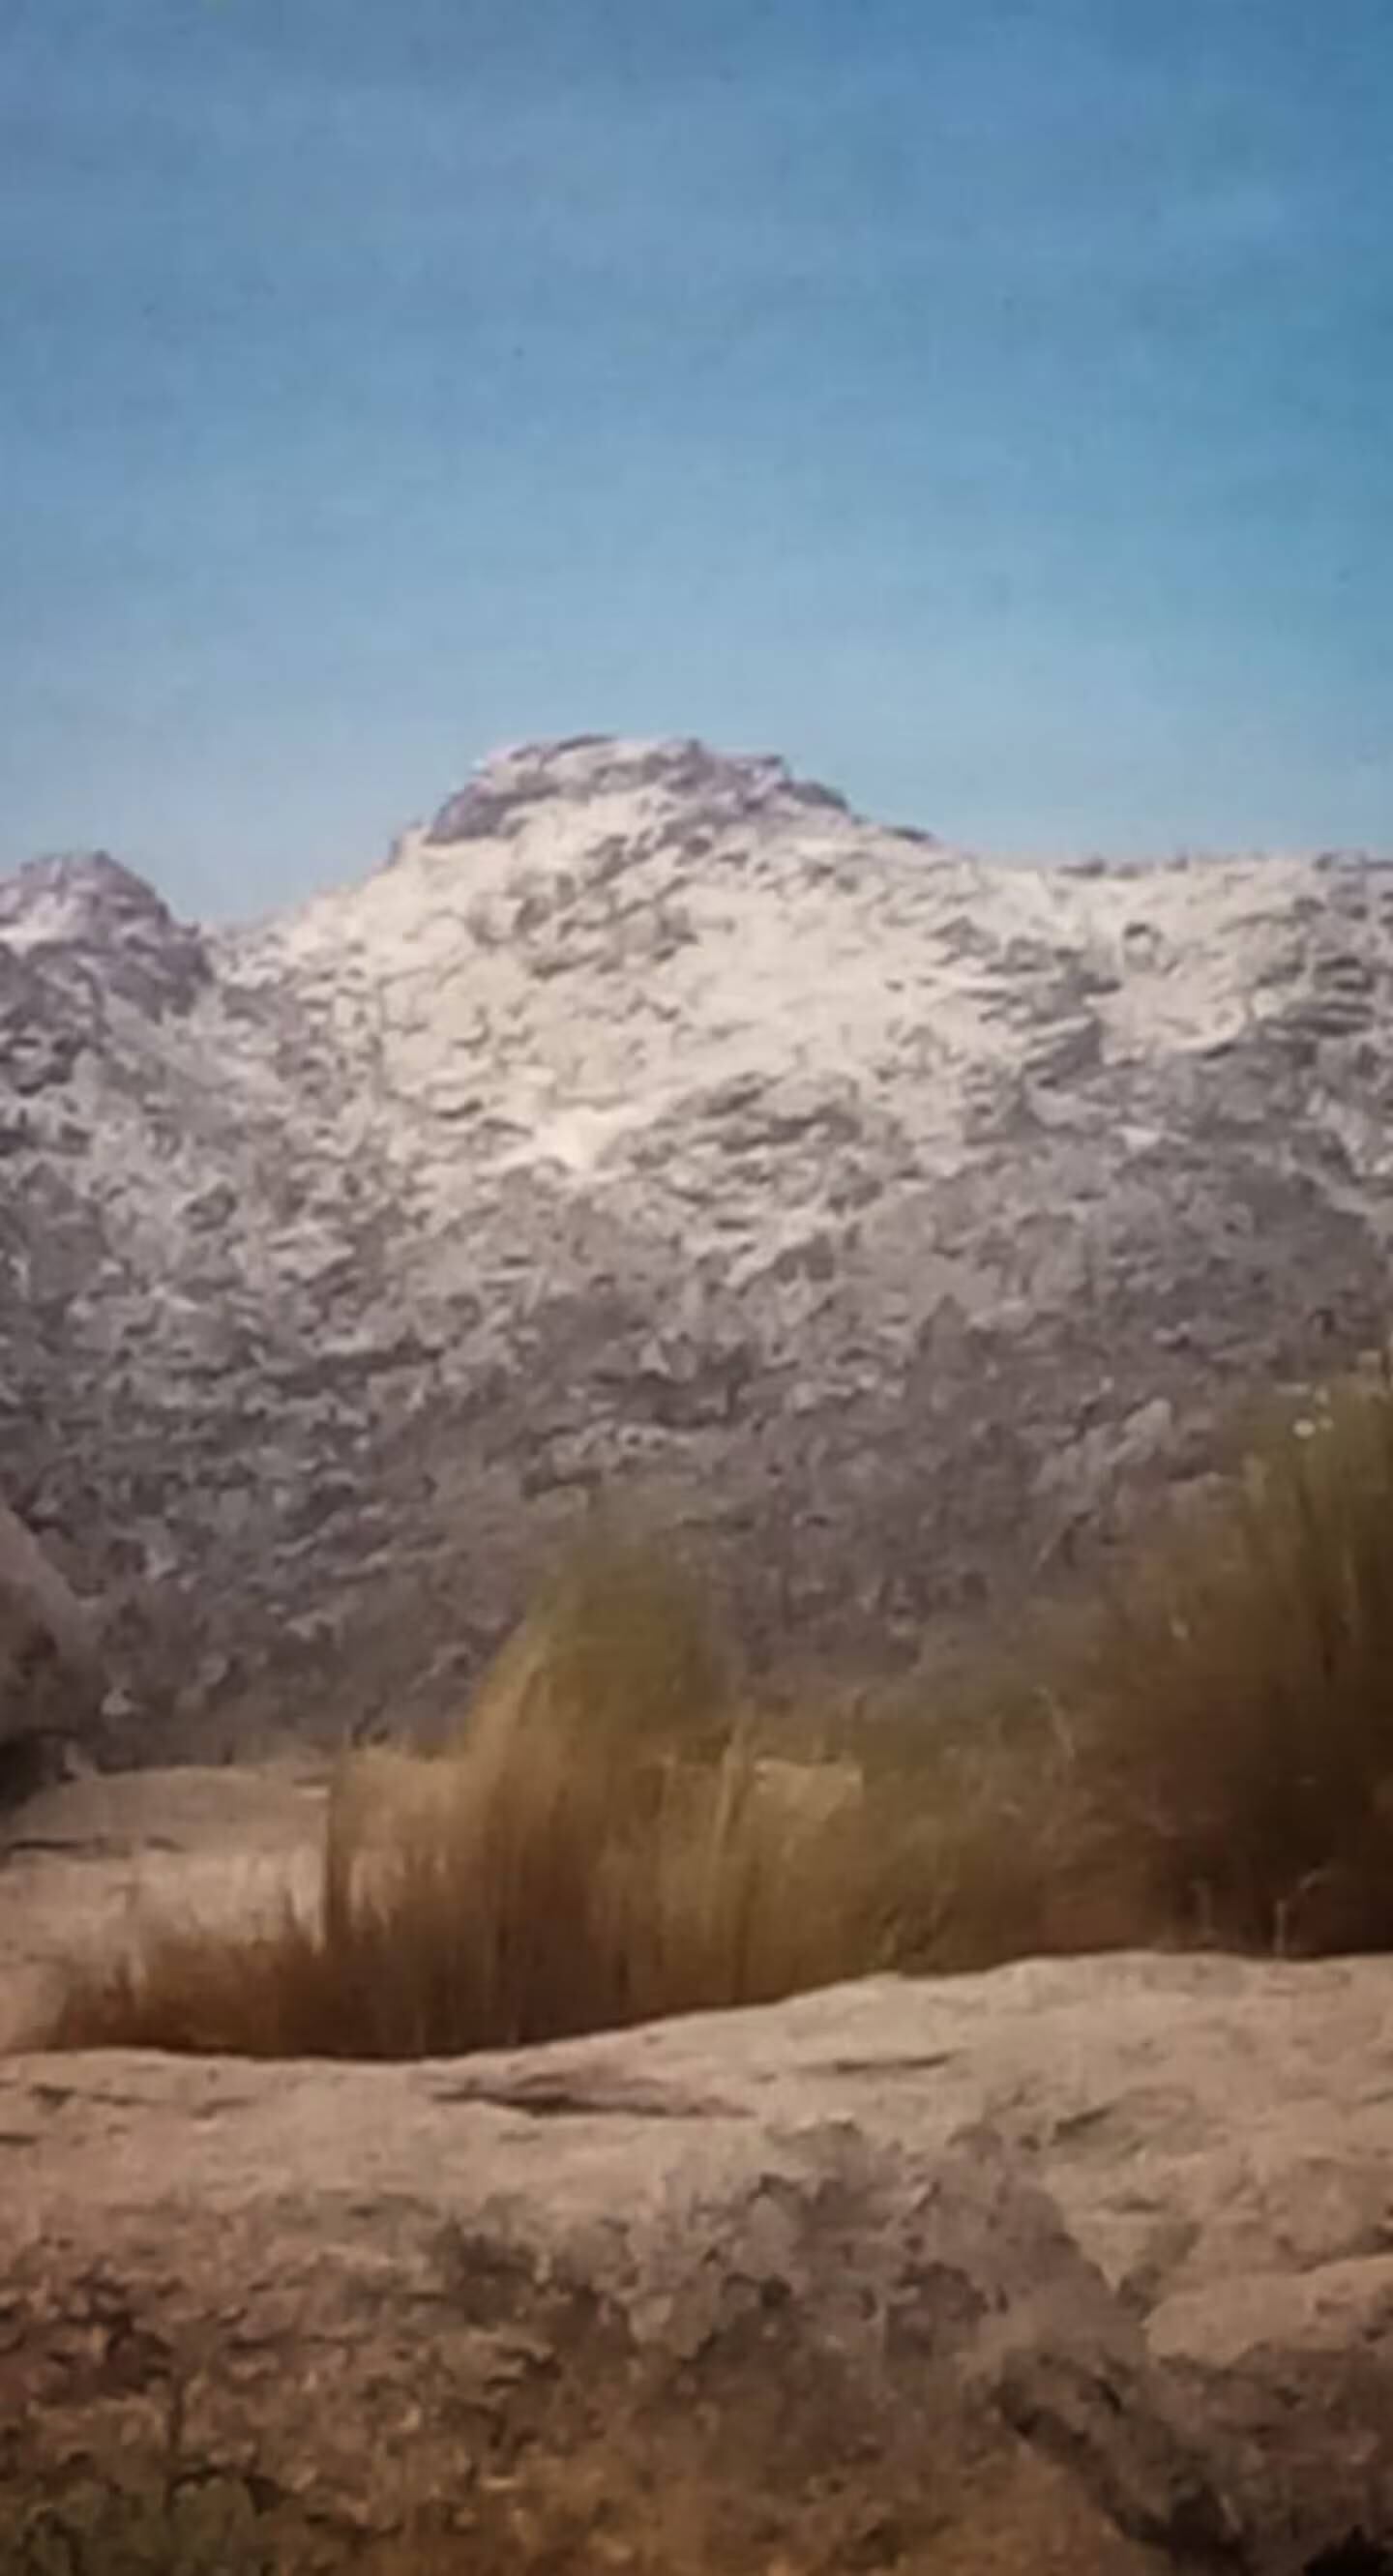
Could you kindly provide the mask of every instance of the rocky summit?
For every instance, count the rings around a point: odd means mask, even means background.
[[[78,1599],[101,1605],[118,1716],[162,1685],[184,1727],[300,1667],[306,1701],[351,1655],[355,1686],[406,1709],[448,1694],[513,1613],[529,1570],[590,1493],[632,1498],[650,1522],[701,1527],[755,1634],[791,1633],[810,1648],[909,1634],[1054,1564],[1140,1476],[1204,1474],[1235,1401],[1312,1377],[1383,1338],[1393,1188],[1393,873],[1362,854],[1006,867],[862,818],[772,757],[723,758],[696,743],[587,738],[501,752],[365,881],[248,927],[192,929],[107,855],[41,859],[0,886],[0,1439],[5,1499]]]

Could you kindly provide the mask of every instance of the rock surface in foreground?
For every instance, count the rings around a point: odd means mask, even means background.
[[[1216,2569],[1296,2576],[1356,2533],[1393,2555],[1393,1962],[1280,1965],[1122,1957],[1020,1966],[934,1986],[877,1980],[762,2011],[709,2017],[517,2055],[392,2067],[180,2061],[135,2054],[10,2058],[0,2073],[0,2567],[30,2576],[79,2565],[225,2576],[392,2563],[390,2543],[435,2532],[446,2554],[407,2567],[752,2571]]]

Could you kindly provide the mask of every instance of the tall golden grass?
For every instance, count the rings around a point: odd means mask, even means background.
[[[940,1971],[985,1966],[1021,1953],[1204,1942],[1261,1950],[1377,1949],[1393,1944],[1393,1393],[1386,1382],[1348,1382],[1265,1439],[1221,1504],[1155,1529],[1089,1605],[1032,1623],[1028,1648],[982,1661],[953,1684],[859,1696],[857,1725],[823,1728],[812,1758],[793,1760],[766,1736],[684,1575],[650,1550],[596,1545],[571,1562],[498,1661],[455,1741],[436,1757],[365,1753],[343,1766],[329,1801],[317,1903],[233,1930],[163,1923],[120,1959],[74,1970],[40,2041],[57,2047],[117,2043],[261,2055],[415,2056],[530,2043],[683,2011],[766,2000],[877,1968]]]
[[[1393,1391],[1386,1377],[1340,1382],[1266,1434],[1219,1505],[1187,1516],[1128,1564],[1107,1597],[1077,1626],[1063,1661],[1089,1800],[1110,1848],[1144,1887],[1146,1912],[1187,1937],[1258,1950],[1381,1950],[1393,1943]]]
[[[860,1779],[845,1769],[768,1761],[684,1580],[657,1556],[606,1548],[573,1563],[501,1657],[459,1738],[436,1757],[369,1751],[343,1765],[330,1793],[317,1903],[238,1930],[158,1923],[118,1960],[75,1971],[43,2038],[52,2046],[125,2044],[256,2055],[416,2056],[522,2044],[695,2008],[770,1999],[887,1961],[896,1952],[895,1883]]]

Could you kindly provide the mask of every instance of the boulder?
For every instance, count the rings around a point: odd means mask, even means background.
[[[95,1620],[18,1516],[0,1501],[0,1808],[26,1795],[45,1780],[60,1774],[71,1749],[94,1734],[99,1720],[103,1681]]]
[[[643,2570],[646,2576],[832,2576],[851,2569],[1128,2576],[1167,2568],[1271,2576],[1393,2567],[1393,2224],[1387,2143],[1393,2088],[1393,1962],[1267,1963],[1123,1955],[1018,1966],[934,1984],[880,1978],[752,2012],[704,2016],[529,2052],[395,2066],[15,2053],[0,2063],[0,2566],[24,2576],[71,2568],[240,2576],[315,2570]],[[287,1866],[316,1812],[311,1797],[284,1822]],[[250,1820],[268,1784],[237,1789]]]

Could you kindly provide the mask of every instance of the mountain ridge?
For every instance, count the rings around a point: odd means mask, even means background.
[[[416,1604],[379,1685],[403,1709],[450,1694],[512,1610],[531,1565],[595,1493],[705,1533],[756,1636],[793,1635],[807,1651],[912,1636],[1050,1564],[1137,1476],[1205,1473],[1229,1404],[1382,1344],[1393,1183],[1393,873],[1363,854],[997,867],[907,827],[877,826],[772,755],[722,756],[698,742],[582,736],[501,751],[363,879],[255,923],[193,928],[106,854],[35,862],[0,885],[0,1414],[7,1499],[129,1632],[187,1720],[237,1702],[264,1668],[324,1680],[364,1625]]]

